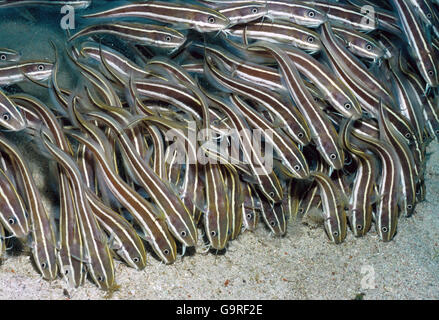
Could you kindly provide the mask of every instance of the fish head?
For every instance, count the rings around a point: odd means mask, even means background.
[[[37,81],[43,81],[49,79],[52,74],[53,68],[54,68],[54,64],[53,63],[38,61],[39,62],[35,62],[27,63],[23,65],[21,70],[26,77],[32,80]]]
[[[326,13],[322,12],[323,11],[318,10],[312,6],[304,5],[294,9],[294,14],[292,15],[290,20],[294,23],[312,28],[317,28],[328,20]]]
[[[25,118],[24,118],[22,114],[16,106],[14,102],[13,102],[4,94],[0,90],[0,126],[4,127],[6,130],[13,131],[21,131],[27,127],[27,122]]]
[[[230,21],[227,17],[220,13],[216,11],[212,10],[206,10],[207,11],[195,12],[193,17],[194,25],[194,29],[201,33],[205,32],[209,32],[220,31],[226,29],[230,25]]]

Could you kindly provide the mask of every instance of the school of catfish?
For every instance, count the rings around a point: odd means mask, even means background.
[[[130,1],[114,3],[103,1],[0,1],[0,9],[69,6],[74,9],[81,28],[65,31],[65,46],[52,44],[56,60],[29,60],[13,48],[0,48],[0,125],[9,135],[0,134],[0,255],[6,259],[13,239],[19,239],[30,251],[37,270],[46,281],[62,276],[71,286],[78,287],[89,277],[100,289],[112,291],[117,287],[113,258],[139,270],[147,267],[147,253],[169,265],[187,253],[186,248],[199,252],[219,252],[243,232],[255,230],[260,220],[273,236],[285,236],[288,223],[299,223],[304,217],[319,223],[330,241],[336,244],[343,242],[349,229],[356,238],[371,232],[387,243],[395,237],[399,218],[413,216],[417,203],[426,199],[424,174],[428,144],[439,136],[439,0],[394,0],[385,2],[369,0],[321,1],[266,0]],[[19,131],[31,136],[34,143],[39,144],[46,160],[57,164],[51,167],[57,182],[59,212],[48,212],[28,162],[11,137]],[[75,69],[75,87],[63,87],[56,76],[63,67],[60,56],[65,57]],[[24,83],[44,88],[51,99],[46,104],[23,90],[10,93],[7,88]],[[200,131],[206,136],[198,140]]]

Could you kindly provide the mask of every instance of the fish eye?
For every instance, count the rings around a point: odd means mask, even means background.
[[[254,14],[258,13],[258,8],[254,7],[254,9],[253,7],[251,12]]]
[[[335,160],[337,157],[337,155],[333,153],[331,154],[330,155],[330,159]]]
[[[301,138],[305,135],[301,132],[299,132],[298,135],[299,138]]]
[[[10,119],[10,114],[8,113],[4,113],[2,116],[3,121],[9,121]]]
[[[136,263],[137,263],[141,260],[137,257],[136,257],[132,259],[134,260],[133,261]]]
[[[211,24],[215,23],[215,18],[213,16],[209,16],[211,17],[208,17],[208,22]]]
[[[43,71],[45,69],[44,65],[40,64],[40,66],[39,64],[37,68],[39,71]]]
[[[269,195],[270,197],[274,197],[275,193],[274,192],[270,192]]]
[[[357,225],[357,230],[362,230],[363,228],[363,226],[361,225]]]
[[[307,39],[307,40],[309,43],[313,43],[314,41],[314,37],[313,36],[309,36]]]
[[[386,233],[388,231],[387,227],[383,227],[381,228],[382,232]]]
[[[7,57],[5,56],[7,55],[3,54],[0,56],[0,60],[5,61]]]
[[[104,277],[100,275],[97,277],[97,278],[99,282],[103,282],[104,281]]]
[[[366,46],[366,49],[369,51],[373,50],[372,49],[372,45],[368,43]]]
[[[14,223],[15,225],[15,219],[13,218],[9,218],[8,220],[9,224],[13,225]]]
[[[275,221],[271,221],[270,224],[273,228],[276,224],[276,222]]]
[[[346,107],[344,108],[348,110],[351,109],[351,104],[349,103],[345,103],[344,107]]]
[[[171,41],[171,37],[172,36],[168,35],[165,37],[165,41],[170,42]]]
[[[41,267],[44,269],[48,268],[47,267],[47,264],[45,263],[41,263]]]
[[[163,252],[165,255],[169,255],[170,251],[168,249],[164,249]]]
[[[66,276],[69,272],[69,270],[67,268],[64,273],[65,273]]]
[[[181,233],[180,233],[182,237],[186,237],[186,235],[187,235],[185,231],[181,231]]]
[[[434,131],[437,133],[435,134],[439,134],[439,130]]]
[[[312,18],[315,17],[315,12],[311,10],[311,11],[308,12],[308,16]]]
[[[215,231],[211,231],[211,236],[214,237],[216,236],[216,232]]]
[[[407,209],[411,210],[413,207],[411,204],[408,204],[407,207]]]
[[[299,208],[298,212],[301,213],[305,212],[304,211],[304,208]]]
[[[427,13],[426,16],[428,19],[431,19],[432,17],[431,13]]]
[[[245,216],[247,216],[247,219],[251,219],[252,218],[252,214],[250,213],[249,213]]]
[[[409,139],[411,138],[411,134],[410,133],[406,133],[405,136],[408,140]]]
[[[339,232],[338,234],[338,231],[334,231],[333,234],[334,236],[338,236]]]
[[[299,165],[295,165],[294,167],[294,171],[295,169],[296,171],[300,170],[301,166]]]
[[[428,72],[427,72],[429,76],[433,76],[434,75],[434,71],[432,70],[428,70]]]

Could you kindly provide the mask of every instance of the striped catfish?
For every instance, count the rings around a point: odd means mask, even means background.
[[[343,242],[346,236],[347,230],[346,206],[345,201],[346,201],[343,197],[340,190],[338,188],[327,175],[319,172],[311,172],[311,175],[317,183],[322,203],[324,219],[324,225],[327,235],[331,241],[337,244]]]
[[[226,165],[222,167],[223,171],[223,175],[224,181],[226,187],[229,191],[228,197],[230,201],[230,206],[229,211],[230,215],[229,220],[230,224],[229,228],[230,234],[229,240],[233,240],[237,238],[241,231],[243,224],[242,218],[241,206],[243,202],[243,193],[241,188],[241,184],[239,181],[239,177],[238,173],[234,167]]]
[[[121,102],[114,88],[111,83],[104,75],[93,68],[82,63],[76,58],[69,54],[68,55],[69,57],[80,70],[81,75],[82,75],[92,84],[94,89],[99,93],[99,96],[103,98],[103,102],[108,105],[113,107],[117,107],[121,108],[122,106]],[[53,84],[57,87],[56,83]]]
[[[310,55],[298,49],[291,47],[286,47],[280,46],[291,59],[297,68],[299,72],[312,82],[320,91],[325,99],[337,110],[347,117],[359,118],[361,114],[361,108],[356,98],[342,82],[335,77],[329,68]],[[214,46],[206,46],[206,51],[214,55],[224,63],[236,76],[245,80],[254,82],[272,89],[284,91],[285,89],[283,81],[277,69],[252,63],[234,56],[219,48]],[[243,48],[238,50],[244,55],[248,55],[248,51]],[[255,52],[257,48],[253,48],[251,52]]]
[[[429,27],[433,27],[437,28],[437,17],[435,14],[435,9],[433,8],[430,0],[409,0],[416,14],[420,19],[425,24]]]
[[[0,135],[0,148],[9,155],[16,165],[20,176],[23,181],[23,185],[30,218],[30,222],[32,243],[31,244],[33,257],[37,268],[42,275],[44,279],[51,280],[56,279],[58,270],[56,259],[56,243],[54,229],[52,222],[45,208],[30,169],[25,159],[17,147],[4,137]]]
[[[379,7],[374,3],[369,2],[371,1],[359,0],[346,0],[350,4],[367,13],[371,15],[371,8],[376,16],[378,25],[378,30],[383,30],[391,33],[397,35],[403,35],[399,26],[399,21],[398,17],[393,11],[389,10],[391,8],[383,8]]]
[[[104,175],[102,177],[113,196],[131,213],[143,232],[145,238],[162,261],[169,264],[174,262],[176,258],[176,244],[167,227],[165,222],[159,217],[156,209],[116,174],[112,159],[109,153],[110,147],[109,142],[101,130],[86,121],[75,111],[75,115],[84,130],[93,137],[93,140],[69,131],[69,133],[73,138],[86,145],[86,147],[92,151],[94,158],[99,164],[99,172]]]
[[[13,101],[0,90],[0,126],[9,131],[19,131],[24,130],[27,126],[27,122],[23,116],[17,108]]]
[[[20,60],[21,58],[21,54],[18,52],[14,50],[7,48],[0,48],[0,63],[9,62],[16,62]]]
[[[165,167],[165,177],[162,177],[162,180],[166,178],[169,182],[175,186],[177,186],[179,183],[181,176],[182,166],[179,162],[178,155],[178,151],[172,148],[167,148],[165,154],[164,153]]]
[[[414,133],[413,139],[415,140],[415,144],[411,144],[411,148],[414,156],[415,164],[415,169],[417,173],[421,172],[421,168],[423,164],[425,155],[424,154],[425,145],[423,143],[423,134],[425,122],[420,105],[416,104],[414,100],[416,93],[410,83],[409,86],[407,79],[403,76],[399,70],[392,70],[392,76],[391,81],[392,81],[395,93],[395,97],[398,102],[399,113],[407,119],[413,129]]]
[[[382,241],[387,242],[391,240],[396,233],[398,220],[398,191],[400,179],[400,172],[401,168],[394,147],[386,142],[363,135],[353,131],[353,135],[359,142],[355,142],[361,149],[366,148],[371,150],[380,158],[381,164],[381,174],[378,182],[379,190],[379,199],[374,216],[376,231]]]
[[[291,45],[299,48],[311,53],[316,53],[320,51],[322,47],[318,33],[302,26],[290,23],[278,22],[252,22],[245,25],[238,25],[224,31],[229,38],[233,39],[241,39],[244,44],[246,44],[251,41],[258,40]]]
[[[79,0],[65,1],[49,0],[51,1],[43,0],[6,0],[1,2],[0,3],[0,8],[9,8],[19,6],[63,6],[67,5],[79,10],[88,8],[93,0]]]
[[[83,284],[87,274],[84,262],[84,246],[83,237],[80,228],[80,224],[79,217],[77,213],[73,197],[74,197],[68,178],[64,172],[60,167],[59,178],[60,206],[59,231],[59,239],[58,262],[61,275],[71,287],[78,287]]]
[[[400,178],[402,196],[400,198],[401,203],[400,208],[402,212],[405,216],[411,216],[414,211],[416,203],[416,184],[418,180],[418,176],[413,155],[407,143],[402,135],[394,128],[392,124],[387,121],[387,115],[383,107],[380,109],[380,129],[383,139],[393,146],[398,157],[399,164],[401,165],[401,180]]]
[[[71,183],[74,202],[78,215],[86,252],[86,259],[89,273],[96,284],[100,289],[113,291],[116,286],[115,280],[113,260],[108,245],[107,240],[97,222],[86,196],[85,189],[80,172],[75,162],[71,156],[50,142],[44,131],[43,130],[41,137],[45,146],[55,159],[62,167],[66,173],[70,183]]]
[[[158,57],[154,57],[147,61],[147,68],[155,74],[161,74],[161,71],[166,70],[166,74],[162,75],[165,77],[170,74],[177,79],[182,83],[189,83],[194,86],[197,86],[197,82],[193,78],[184,68],[174,61],[170,59],[165,57],[160,56]],[[157,69],[162,67],[162,70]]]
[[[248,165],[258,188],[270,202],[281,202],[283,195],[282,187],[278,178],[269,162],[265,162],[261,155],[262,151],[261,141],[257,141],[255,137],[255,133],[251,131],[242,114],[232,98],[230,105],[211,95],[206,93],[209,99],[215,103],[231,120],[235,130],[235,131],[230,138],[239,140],[239,148],[243,151],[244,160]]]
[[[229,210],[231,210],[228,195],[221,170],[221,165],[208,161],[204,166],[203,164],[204,173],[206,205],[204,210],[203,223],[206,235],[209,240],[210,245],[213,249],[220,250],[224,249],[230,236],[231,231],[229,228],[230,224],[229,220],[230,216]]]
[[[145,130],[148,135],[152,141],[153,155],[151,158],[152,163],[151,165],[153,170],[156,174],[161,180],[165,180],[166,172],[165,168],[166,164],[165,157],[165,145],[163,140],[163,136],[161,132],[158,127],[153,125],[148,125],[150,126],[145,126]]]
[[[424,28],[414,10],[408,0],[392,0],[393,5],[398,14],[403,31],[408,42],[411,55],[415,59],[419,71],[429,87],[435,87],[439,85],[439,75],[437,53],[432,48],[431,44],[426,37]]]
[[[349,51],[359,57],[374,60],[372,61],[377,61],[383,58],[387,57],[388,54],[381,44],[376,40],[372,37],[368,35],[355,30],[341,27],[333,26],[332,28],[337,38],[344,42]]]
[[[287,193],[288,195],[288,199],[287,203],[288,211],[287,209],[288,215],[288,219],[290,223],[297,221],[300,199],[300,194],[302,191],[300,187],[303,185],[300,181],[294,179],[290,179],[288,183]]]
[[[286,0],[202,0],[203,3],[218,10],[225,6],[238,5],[249,5],[255,3],[257,3],[264,6],[267,11],[267,17],[271,20],[283,20],[288,21],[311,28],[316,28],[327,20],[326,14],[317,9],[311,4],[306,4],[302,1]]]
[[[182,110],[191,116],[198,122],[204,121],[203,116],[203,107],[200,101],[187,86],[169,81],[155,80],[149,79],[151,80],[136,80],[134,84],[137,93],[140,98],[147,97],[156,100],[165,102],[170,104],[177,108]],[[142,109],[146,113],[151,113],[146,110]]]
[[[325,51],[328,56],[331,56],[331,60],[338,64],[343,71],[352,75],[355,76],[356,82],[361,86],[380,97],[383,101],[383,102],[391,104],[393,102],[391,98],[391,92],[384,83],[383,83],[368,70],[362,62],[345,48],[336,38],[329,23],[325,23],[322,27],[321,32],[321,39],[323,44],[326,49]]]
[[[131,75],[135,78],[140,78],[147,77],[151,74],[143,68],[142,68],[132,61],[117,51],[105,46],[101,45],[97,43],[90,42],[86,42],[81,44],[80,51],[81,55],[103,63],[103,59],[114,70],[118,72],[118,74],[128,80]]]
[[[107,206],[90,190],[86,188],[85,190],[87,199],[94,214],[99,224],[110,236],[110,248],[114,250],[128,265],[138,270],[144,269],[146,265],[146,252],[142,241],[133,227],[123,217]]]
[[[416,99],[417,95],[416,91],[412,85],[402,73],[397,66],[392,66],[391,64],[390,68],[392,72],[391,81],[393,85],[395,98],[399,102],[397,108],[401,114],[405,116],[409,121],[413,127],[416,135],[422,145],[423,139],[423,133],[425,124],[425,120],[422,113],[422,101],[417,101]]]
[[[69,42],[81,37],[96,34],[112,34],[137,44],[159,48],[168,49],[177,49],[186,41],[186,37],[178,31],[171,28],[157,25],[122,22],[101,24],[88,26],[69,38]]]
[[[85,268],[83,261],[83,242],[79,224],[79,220],[74,202],[72,190],[65,172],[59,167],[58,175],[59,179],[60,206],[59,233],[59,247],[57,252],[59,269],[62,275],[71,287],[78,287],[83,283],[86,275]],[[55,114],[43,103],[34,97],[23,94],[18,94],[11,97],[16,104],[23,110],[36,112],[38,118],[52,134],[54,144],[58,146],[64,151],[73,156],[73,152],[71,146]],[[40,131],[41,123],[29,126],[36,131]]]
[[[328,20],[331,24],[344,26],[358,30],[364,32],[370,32],[376,30],[378,27],[378,22],[377,18],[376,13],[360,9],[354,6],[344,4],[331,1],[304,1],[304,3],[312,5],[318,10],[322,12],[326,13]]]
[[[48,62],[42,61],[25,61],[21,62],[10,64],[4,66],[0,66],[0,86],[10,85],[24,81],[27,79],[30,79],[36,81],[43,81],[49,79],[52,74],[53,64]]]
[[[21,197],[18,193],[14,185],[3,170],[0,169],[0,221],[8,232],[12,235],[18,238],[23,238],[27,236],[30,231],[28,217],[25,207],[25,205]]]
[[[87,89],[88,96],[93,104],[95,106],[111,115],[115,118],[120,125],[128,127],[126,131],[129,140],[132,144],[135,150],[142,159],[146,158],[147,148],[146,143],[144,139],[143,133],[140,128],[129,126],[129,118],[131,117],[131,113],[127,110],[123,108],[108,106],[98,101],[98,98],[94,96],[92,92]],[[76,99],[72,103],[78,103],[82,100]],[[109,133],[108,127],[105,132],[113,139]],[[133,113],[137,113],[137,109],[133,109]]]
[[[284,207],[283,203],[272,204],[272,203],[263,202],[261,208],[261,215],[263,219],[267,226],[274,236],[279,237],[285,235],[287,226],[287,217],[284,211]]]
[[[282,164],[289,170],[284,172],[285,174],[298,179],[306,179],[309,175],[309,167],[304,156],[300,150],[288,136],[283,135],[282,131],[274,129],[269,121],[263,117],[260,116],[257,111],[252,108],[236,95],[232,95],[232,100],[234,105],[237,106],[244,116],[250,126],[254,129],[259,129],[272,134],[265,136],[265,140],[271,143],[278,156],[282,161]]]
[[[231,22],[222,14],[212,9],[196,5],[185,3],[176,3],[160,1],[142,1],[121,6],[101,12],[94,13],[82,16],[85,18],[112,18],[135,17],[143,18],[163,22],[179,28],[193,29],[199,32],[211,32],[225,29]]]
[[[354,93],[361,105],[365,110],[370,115],[374,118],[379,118],[379,107],[381,100],[379,96],[369,91],[357,82],[354,75],[343,71],[335,60],[328,54],[329,61],[335,72],[347,87]],[[389,115],[389,120],[406,139],[416,152],[421,149],[421,145],[415,134],[415,130],[409,122],[407,118],[384,103],[384,105]],[[376,136],[378,132],[378,125],[375,126],[375,129],[369,125],[370,128],[362,127],[362,129],[367,129],[368,133]],[[358,124],[366,124],[363,118],[355,123],[356,129]]]
[[[353,121],[348,121],[343,124],[339,134],[342,136],[344,146],[346,149],[357,163],[357,167],[351,193],[349,199],[349,211],[347,215],[351,229],[355,236],[358,237],[364,236],[370,229],[372,221],[372,200],[374,193],[374,187],[377,176],[376,162],[373,156],[351,143],[350,138]]]
[[[202,191],[201,182],[199,178],[199,165],[197,159],[198,145],[193,143],[194,141],[190,138],[196,136],[195,128],[189,126],[186,128],[176,125],[176,123],[158,116],[148,116],[141,119],[149,126],[154,125],[159,127],[165,135],[166,140],[171,140],[173,136],[177,138],[176,145],[172,144],[168,146],[167,150],[172,148],[178,152],[183,149],[186,154],[186,162],[187,160],[185,171],[181,185],[178,186],[179,193],[182,200],[193,216],[195,223],[198,223],[197,215],[202,202]],[[179,143],[185,144],[181,146]]]
[[[245,24],[250,22],[261,18],[267,15],[268,11],[265,4],[260,3],[256,2],[250,2],[246,3],[231,3],[225,6],[221,6],[217,8],[217,11],[225,16],[229,21],[229,27],[239,24]]]
[[[251,82],[240,80],[229,76],[214,66],[213,61],[210,61],[210,56],[207,55],[205,71],[212,79],[223,87],[246,98],[256,101],[278,118],[279,123],[294,140],[298,143],[304,145],[308,144],[310,141],[310,131],[303,117],[291,103],[287,103],[282,100],[280,96],[262,87],[253,85]]]
[[[243,201],[241,205],[241,210],[243,218],[243,229],[246,230],[253,231],[256,229],[259,219],[260,208],[262,204],[259,199],[256,195],[254,190],[250,184],[245,182],[241,180],[241,187],[243,191]]]
[[[312,183],[306,191],[306,193],[303,193],[301,198],[299,200],[297,211],[299,220],[300,219],[302,219],[312,213],[312,210],[321,208],[321,198],[319,194],[319,189],[317,184],[316,183]]]
[[[269,51],[276,59],[279,65],[291,96],[296,103],[300,111],[306,119],[310,129],[312,137],[317,146],[318,151],[328,164],[330,164],[334,169],[338,170],[343,167],[344,159],[344,154],[343,150],[339,145],[338,137],[337,133],[329,120],[316,103],[305,86],[295,66],[286,54],[286,53],[274,45],[259,43],[250,46],[250,48],[256,46],[261,47]]]
[[[406,62],[402,59],[402,55],[400,55],[400,60],[399,65],[402,71],[413,86],[416,92],[418,97],[423,97],[423,104],[424,108],[423,112],[426,123],[426,125],[429,129],[431,133],[437,137],[439,137],[439,105],[437,96],[424,96],[425,83],[421,77],[416,73],[410,70],[405,70],[405,66]]]
[[[127,136],[124,132],[122,127],[111,117],[104,113],[98,112],[92,112],[88,114],[92,119],[97,120],[111,128],[115,135],[124,155],[124,159],[128,162],[132,173],[135,177],[138,183],[146,190],[165,219],[171,232],[180,242],[189,247],[196,246],[198,234],[192,217],[187,208],[170,186],[158,177],[153,170],[148,164],[144,163],[139,154],[136,154],[135,149]]]

